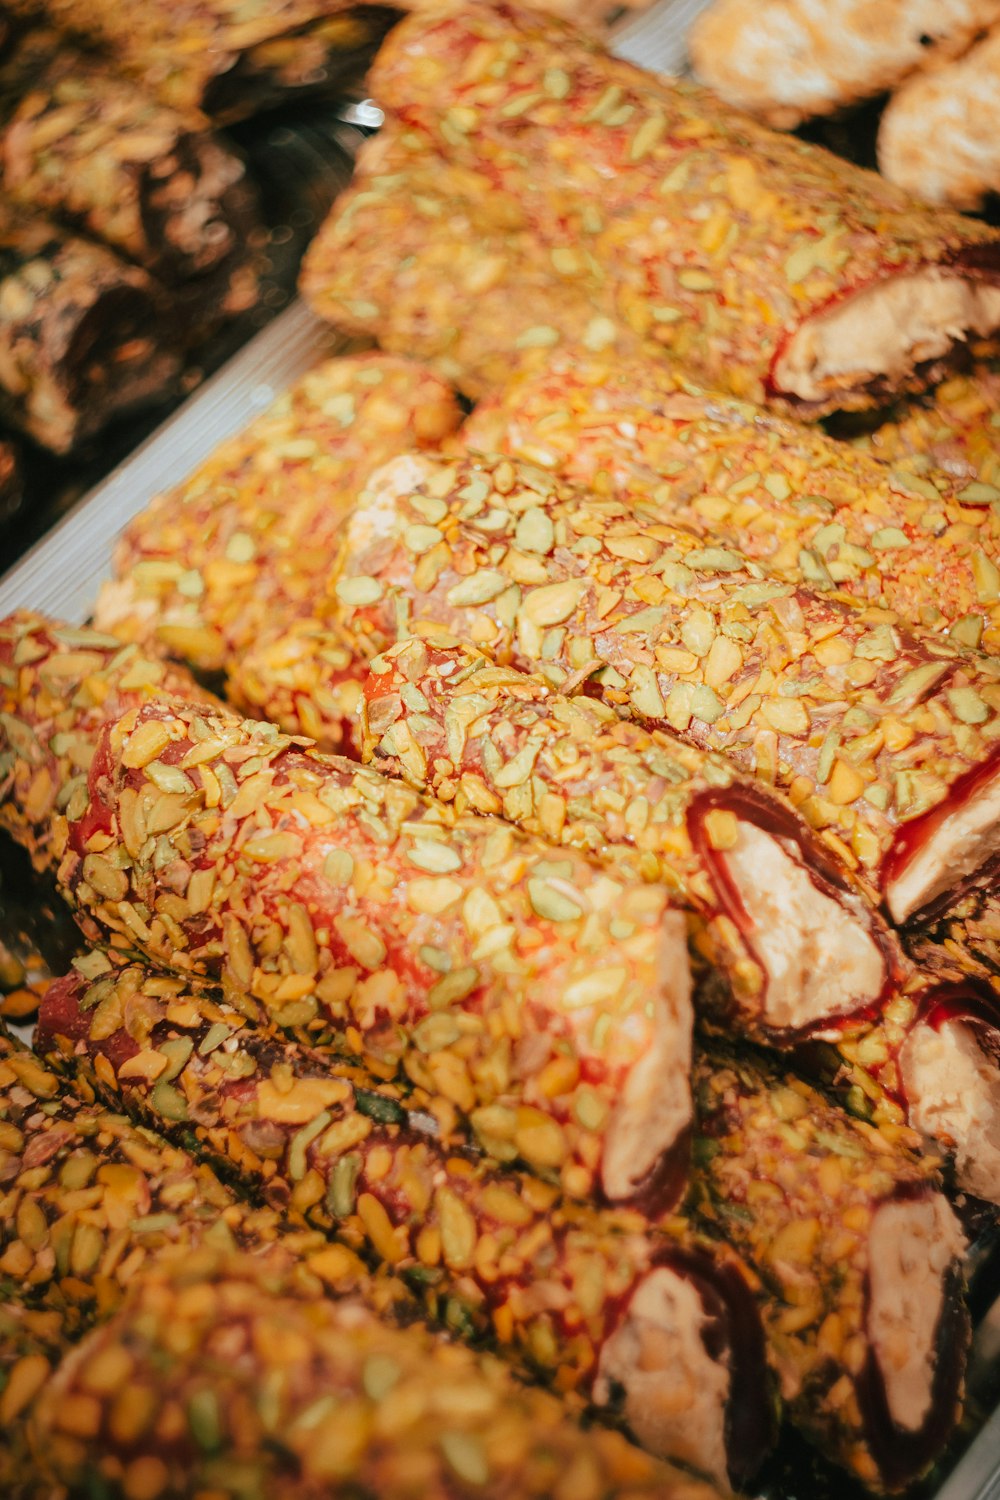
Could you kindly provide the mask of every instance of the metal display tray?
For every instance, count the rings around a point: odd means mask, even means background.
[[[87,621],[100,583],[109,576],[111,550],[117,534],[156,494],[182,481],[221,441],[244,427],[283,390],[321,358],[350,347],[334,330],[316,320],[301,303],[295,301],[214,375],[0,579],[0,618],[19,607],[42,611],[77,625]],[[910,1492],[912,1500],[1000,1500],[1000,1233],[993,1227],[974,1244],[973,1308],[976,1328],[969,1380],[970,1419],[940,1470]],[[626,17],[613,29],[613,49],[628,59],[666,73],[684,70],[686,29],[707,0],[662,0],[651,11]],[[845,1475],[827,1466],[794,1438],[785,1438],[756,1491],[763,1500],[864,1500],[865,1492]],[[0,846],[0,922],[18,922],[20,915],[35,916],[22,903],[31,901],[29,871],[14,846]],[[378,116],[370,114],[361,123],[373,125]]]

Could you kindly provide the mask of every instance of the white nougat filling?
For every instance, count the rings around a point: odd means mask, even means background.
[[[1000,851],[1000,774],[999,770],[974,796],[944,819],[897,875],[886,885],[886,901],[894,922],[902,922],[947,891],[959,887]]]
[[[1000,1068],[995,1060],[980,1047],[972,1030],[959,1019],[944,1021],[938,1028],[923,1023],[915,1027],[901,1050],[899,1062],[911,1125],[935,1140],[954,1142],[956,1178],[962,1188],[988,1201],[1000,1204]]]
[[[1000,287],[974,282],[932,267],[914,274],[889,278],[837,304],[830,312],[810,320],[795,333],[774,371],[779,391],[806,401],[821,400],[833,390],[863,386],[879,375],[899,382],[919,364],[945,356],[954,343],[993,331],[1000,322]]]
[[[739,822],[736,844],[723,855],[745,910],[754,925],[751,943],[770,976],[764,1000],[764,1017],[777,1027],[800,1027],[817,1020],[846,1014],[877,998],[886,978],[884,958],[870,933],[850,911],[816,887],[805,868],[783,849],[776,839],[753,823]]]
[[[729,1370],[709,1357],[701,1333],[706,1314],[697,1288],[674,1270],[662,1266],[649,1274],[632,1297],[621,1325],[604,1345],[593,1393],[597,1405],[608,1404],[616,1384],[624,1391],[623,1415],[637,1441],[651,1452],[685,1462],[728,1488],[725,1417],[730,1385]]]
[[[951,1262],[964,1254],[965,1240],[955,1215],[943,1195],[935,1193],[924,1199],[892,1201],[878,1210],[872,1225],[870,1240],[870,1293],[869,1330],[883,1379],[890,1413],[895,1425],[910,1431],[918,1431],[929,1415],[933,1390],[937,1330],[943,1304],[943,1278]]]
[[[654,1008],[655,1032],[653,1044],[631,1070],[608,1128],[602,1163],[602,1181],[606,1195],[614,1201],[632,1197],[691,1120],[692,1107],[690,1077],[693,1018],[690,970],[685,922],[680,913],[674,912],[661,928],[658,952],[661,992],[650,1001]]]

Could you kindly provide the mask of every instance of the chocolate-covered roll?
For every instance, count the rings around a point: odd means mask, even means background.
[[[48,22],[61,33],[83,39],[105,52],[118,70],[132,76],[164,104],[188,113],[197,110],[222,121],[242,119],[291,95],[328,90],[357,74],[398,13],[391,9],[336,0],[256,0],[239,8],[229,0],[179,6],[156,0],[129,17],[109,0],[10,0],[13,14]]]
[[[443,631],[541,675],[555,688],[586,682],[610,704],[651,726],[669,729],[700,748],[726,753],[743,770],[782,788],[838,857],[865,880],[896,922],[908,921],[952,899],[993,864],[1000,814],[1000,663],[898,623],[891,614],[768,576],[729,539],[721,546],[674,520],[657,499],[572,488],[531,465],[492,455],[438,463],[417,456],[394,461],[373,477],[345,528],[335,592],[343,624],[376,650],[413,630]]]
[[[209,276],[217,312],[236,311],[249,304],[254,294],[254,274],[248,262],[248,238],[257,221],[255,198],[240,155],[208,130],[207,123],[156,104],[137,86],[94,59],[83,56],[53,32],[30,32],[0,71],[0,93],[8,105],[0,135],[0,171],[5,196],[28,211],[52,217],[104,243],[172,287]]]
[[[23,488],[20,459],[17,448],[9,442],[0,438],[0,528],[13,519],[20,509],[23,498]]]
[[[77,974],[50,987],[39,1023],[38,1046],[72,1054],[134,1112],[191,1135],[246,1185],[307,1218],[415,1287],[430,1312],[467,1336],[490,1337],[507,1357],[561,1390],[580,1392],[601,1416],[623,1422],[646,1449],[682,1459],[725,1484],[750,1478],[770,1437],[770,1416],[760,1331],[748,1286],[732,1256],[711,1253],[683,1229],[661,1234],[636,1214],[596,1213],[562,1198],[554,1186],[490,1161],[442,1138],[455,1108],[438,1096],[429,1115],[357,1083],[355,1073],[328,1056],[263,1036],[237,1011],[138,967],[111,967],[91,983]],[[516,1155],[519,1119],[497,1104],[484,1112],[484,1142],[507,1163]]]
[[[806,1084],[753,1062],[719,1052],[696,1061],[699,1169],[695,1181],[698,1211],[750,1259],[773,1299],[763,1303],[769,1338],[788,1410],[803,1430],[874,1490],[901,1490],[934,1462],[957,1423],[970,1330],[962,1289],[963,1234],[944,1194],[933,1162],[889,1148],[881,1134],[846,1118]],[[836,1309],[829,1299],[836,1286]]]
[[[97,433],[115,417],[167,396],[180,366],[162,294],[140,269],[126,264],[100,246],[70,236],[43,219],[26,216],[6,202],[0,205],[0,408],[8,421],[55,453],[68,453],[78,442]]]
[[[509,5],[406,17],[384,45],[368,82],[374,97],[403,123],[428,133],[442,156],[489,176],[495,192],[516,203],[552,258],[555,285],[572,284],[576,274],[595,290],[594,313],[627,323],[652,351],[678,358],[706,383],[806,414],[876,405],[889,392],[922,387],[968,338],[1000,324],[997,231],[915,206],[891,185],[822,151],[756,126],[691,84],[654,77],[608,55],[594,40],[564,24]],[[454,315],[474,317],[476,308],[460,297]]]

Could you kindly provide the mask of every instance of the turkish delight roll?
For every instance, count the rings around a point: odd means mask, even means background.
[[[922,973],[901,972],[877,922],[842,882],[783,800],[772,791],[741,778],[727,761],[624,719],[596,699],[564,696],[512,668],[499,668],[468,648],[410,640],[375,659],[366,687],[365,752],[378,766],[432,791],[454,806],[500,815],[553,841],[587,849],[648,879],[662,881],[688,907],[700,1015],[716,1028],[788,1047],[821,1072],[858,1115],[884,1125],[907,1121],[951,1156],[960,1187],[995,1202],[998,1190],[1000,1122],[1000,1008],[985,988],[944,952],[931,963],[920,945],[913,952]],[[824,1037],[823,1046],[800,1047],[808,1035]]]
[[[472,1442],[483,1421],[496,1433],[477,1454],[477,1485],[494,1478],[500,1495],[514,1479],[546,1495],[563,1433],[575,1483],[593,1483],[597,1494],[675,1493],[684,1500],[708,1500],[708,1486],[676,1476],[610,1432],[585,1434],[551,1398],[513,1382],[497,1361],[436,1339],[424,1328],[392,1326],[414,1309],[397,1278],[372,1276],[346,1247],[329,1245],[318,1231],[285,1226],[273,1208],[242,1206],[205,1165],[99,1104],[85,1104],[25,1048],[0,1037],[0,1255],[6,1300],[0,1315],[0,1416],[5,1424],[0,1469],[10,1500],[37,1496],[52,1478],[126,1494],[186,1495],[199,1486],[245,1484],[248,1473],[275,1494],[320,1500],[335,1482],[359,1484],[365,1494],[413,1496],[414,1473],[425,1487],[436,1455],[443,1471],[461,1473],[461,1435]],[[416,1430],[428,1422],[428,1407],[405,1402],[415,1427],[371,1433],[356,1402],[383,1400],[408,1368],[425,1380],[432,1366],[460,1383],[469,1404],[459,1407],[452,1385],[443,1408],[452,1426],[432,1425],[422,1464]],[[329,1415],[290,1436],[284,1424],[302,1407],[313,1408],[323,1379],[332,1381],[345,1420],[359,1416],[354,1447]],[[286,1362],[300,1374],[291,1406],[273,1418],[276,1381]],[[252,1308],[263,1345],[241,1342],[235,1333]],[[181,1016],[177,997],[151,983],[165,1012]],[[171,1317],[161,1326],[149,1317],[165,1306]],[[456,1436],[454,1464],[449,1454],[448,1432]],[[309,1483],[294,1478],[300,1464]]]
[[[438,464],[414,455],[385,466],[372,480],[346,526],[336,585],[342,623],[378,650],[405,633],[444,631],[543,676],[555,688],[582,684],[652,727],[669,729],[699,748],[724,752],[741,768],[782,788],[835,854],[867,880],[895,922],[909,921],[950,900],[993,866],[1000,829],[1000,663],[906,627],[885,611],[769,577],[730,542],[720,546],[668,518],[657,500],[615,497],[566,485],[537,468],[493,455]]]
[[[758,1271],[773,1300],[765,1302],[768,1333],[786,1403],[797,1424],[873,1489],[900,1490],[932,1464],[954,1426],[961,1397],[970,1326],[962,1294],[964,1237],[931,1161],[891,1148],[877,1131],[845,1117],[802,1081],[722,1053],[696,1062],[699,1170],[694,1183],[700,1213],[745,1254]]]
[[[327,360],[308,373],[239,434],[221,445],[183,484],[161,496],[127,527],[114,552],[114,580],[102,589],[95,612],[97,626],[127,638],[150,643],[204,671],[221,671],[281,624],[307,612],[322,594],[345,517],[370,470],[396,454],[435,445],[458,426],[462,413],[449,387],[419,365],[376,352]]]
[[[886,393],[924,386],[968,338],[1000,324],[998,232],[915,204],[894,186],[823,151],[757,126],[692,84],[653,76],[608,55],[593,39],[563,23],[509,5],[406,17],[381,49],[368,84],[384,109],[432,136],[444,156],[489,175],[495,191],[525,203],[533,227],[571,285],[575,271],[601,286],[594,312],[627,322],[652,350],[678,358],[706,383],[808,415],[880,404]],[[562,267],[566,250],[579,256]]]
[[[876,15],[849,2],[830,5],[824,0],[768,0],[762,7],[749,0],[715,0],[696,19],[688,38],[691,58],[698,77],[731,105],[748,111],[778,128],[791,129],[812,116],[827,115],[892,88],[909,75],[961,54],[983,29],[1000,20],[1000,5],[992,0],[885,0]]]
[[[521,1143],[524,1160],[561,1175],[568,1190],[620,1202],[653,1196],[674,1203],[681,1188],[690,1112],[689,1073],[692,1017],[684,921],[665,890],[610,873],[586,858],[475,815],[460,818],[402,784],[290,741],[275,729],[167,698],[140,706],[103,729],[90,762],[86,796],[72,809],[59,878],[89,936],[99,940],[112,933],[167,968],[224,981],[280,1024],[327,1025],[342,1048],[452,1100],[475,1131],[488,1105],[526,1111]],[[581,1095],[600,1100],[600,1110],[579,1109]]]
[[[599,700],[557,694],[541,680],[494,664],[470,648],[436,646],[415,638],[376,658],[365,686],[365,758],[460,807],[506,818],[551,841],[588,850],[636,876],[664,883],[695,914],[693,952],[718,972],[706,982],[720,1017],[757,1039],[786,1045],[800,1035],[877,1006],[892,984],[896,963],[892,941],[874,912],[783,798],[736,772],[730,761],[624,719]]]
[[[242,158],[202,122],[158,105],[135,85],[94,60],[84,57],[51,32],[30,32],[0,72],[0,90],[15,96],[0,132],[0,166],[5,196],[28,210],[55,218],[108,245],[169,285],[213,274],[213,287],[222,301],[238,289],[245,298],[251,289],[246,240],[259,219]]]
[[[711,1255],[684,1232],[656,1233],[637,1215],[600,1214],[563,1200],[553,1185],[495,1165],[443,1139],[434,1118],[354,1082],[352,1074],[327,1056],[259,1035],[236,1010],[134,967],[109,967],[92,985],[76,975],[51,987],[39,1027],[39,1046],[71,1048],[131,1110],[162,1126],[192,1132],[203,1148],[271,1202],[297,1212],[416,1288],[430,1313],[468,1336],[490,1337],[514,1362],[561,1390],[580,1392],[602,1416],[622,1421],[647,1449],[681,1459],[722,1481],[749,1479],[771,1434],[762,1339],[751,1292],[732,1258]],[[521,1124],[513,1111],[491,1107],[488,1140],[508,1162],[515,1154]]]
[[[7,201],[0,204],[0,407],[8,421],[45,447],[62,455],[122,414],[166,397],[180,368],[161,290],[138,268],[126,264],[103,247],[69,235],[44,219],[28,216]]]
[[[392,120],[359,151],[354,177],[306,253],[299,281],[300,291],[317,315],[354,334],[376,338],[381,348],[419,358],[477,400],[504,388],[515,372],[542,364],[555,345],[580,346],[636,358],[643,342],[625,320],[598,310],[600,279],[580,249],[550,250],[535,231],[526,204],[498,192],[490,176],[439,153],[427,137],[403,130]]]
[[[242,1258],[201,1252],[182,1265],[171,1262],[139,1280],[119,1312],[66,1358],[43,1389],[32,1413],[31,1435],[40,1474],[82,1493],[161,1500],[194,1495],[266,1495],[269,1500],[323,1500],[348,1495],[366,1500],[452,1500],[471,1493],[501,1500],[571,1500],[582,1493],[597,1500],[717,1500],[719,1489],[641,1453],[616,1431],[582,1428],[554,1395],[513,1380],[498,1361],[434,1337],[418,1326],[402,1328],[380,1321],[356,1301],[321,1299]]]
[[[118,713],[168,692],[209,706],[214,701],[181,666],[142,655],[138,647],[94,630],[66,625],[29,611],[19,611],[0,622],[0,825],[29,853],[36,870],[54,870],[64,849],[67,815],[73,815],[86,797],[86,773],[102,726]]]
[[[915,404],[910,438],[882,428],[869,441],[873,455],[896,463],[894,468],[880,466],[820,432],[770,416],[758,408],[698,388],[675,370],[646,361],[612,361],[580,352],[560,355],[476,410],[462,434],[467,449],[515,454],[571,481],[623,499],[658,502],[665,514],[711,539],[733,541],[742,553],[787,580],[823,590],[839,589],[869,604],[884,605],[934,633],[949,633],[957,645],[1000,650],[1000,519],[991,503],[1000,490],[977,482],[964,462],[945,463],[945,449],[928,449],[947,474],[917,455],[916,433],[946,426],[945,395],[937,393],[925,416]],[[991,442],[986,418],[978,438],[961,376],[949,383],[959,401],[954,420],[980,453]]]

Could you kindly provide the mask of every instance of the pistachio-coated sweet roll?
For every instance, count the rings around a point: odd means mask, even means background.
[[[645,1448],[677,1457],[723,1481],[749,1479],[771,1434],[762,1341],[749,1287],[732,1255],[711,1253],[681,1226],[657,1232],[642,1215],[595,1211],[563,1199],[555,1186],[471,1153],[448,1139],[449,1106],[432,1099],[433,1115],[365,1086],[330,1056],[265,1036],[231,1007],[135,966],[114,966],[91,982],[77,973],[52,985],[39,1022],[39,1046],[72,1056],[133,1113],[190,1134],[252,1191],[309,1219],[416,1288],[429,1312],[470,1337],[489,1337],[513,1362],[561,1390],[580,1392],[603,1417],[622,1421]],[[482,1111],[484,1142],[508,1163],[517,1154],[520,1131],[545,1129],[541,1121],[496,1105]]]
[[[561,354],[478,408],[461,433],[467,450],[509,453],[605,495],[652,504],[712,542],[732,542],[741,553],[787,581],[823,591],[839,590],[966,648],[1000,649],[1000,519],[990,504],[1000,490],[977,482],[967,462],[943,447],[950,388],[955,396],[956,447],[974,444],[979,452],[991,441],[986,409],[994,393],[988,384],[976,400],[970,377],[957,377],[923,404],[913,403],[909,429],[880,428],[869,440],[872,454],[894,465],[877,465],[844,443],[691,383],[681,372],[649,361],[614,361],[580,352],[573,358]],[[927,456],[920,456],[916,432],[926,433]]]
[[[94,616],[99,627],[163,650],[203,671],[222,672],[278,627],[312,610],[316,598],[322,596],[345,517],[372,469],[399,453],[434,447],[458,426],[462,413],[450,388],[422,366],[376,352],[322,361],[240,433],[224,443],[182,484],[158,498],[127,527],[114,552],[114,579],[102,589]]]
[[[554,688],[583,683],[648,726],[672,730],[694,746],[728,754],[741,769],[782,788],[842,861],[863,878],[897,923],[946,904],[994,862],[1000,805],[1000,664],[846,598],[770,577],[731,540],[720,546],[674,519],[657,500],[569,486],[534,466],[493,455],[437,463],[414,455],[387,465],[372,479],[345,527],[335,588],[341,623],[378,651],[405,633],[441,630],[544,677]]]
[[[373,661],[364,696],[365,759],[458,807],[503,817],[555,842],[590,851],[617,868],[666,885],[692,912],[692,955],[713,970],[703,981],[722,1024],[778,1045],[875,1008],[891,988],[899,961],[892,940],[860,890],[852,887],[813,834],[779,795],[736,772],[729,760],[624,719],[599,700],[556,693],[542,679],[493,663],[469,647],[436,645],[413,638]]]
[[[875,1490],[901,1490],[934,1462],[958,1422],[970,1328],[962,1290],[963,1234],[940,1184],[935,1162],[891,1147],[875,1129],[848,1120],[810,1086],[756,1062],[718,1052],[696,1062],[699,1168],[694,1185],[701,1213],[747,1255],[775,1300],[765,1302],[770,1342],[788,1409],[811,1438]]]
[[[121,1309],[63,1361],[36,1401],[29,1430],[40,1474],[81,1493],[99,1493],[115,1500],[178,1500],[191,1495],[266,1496],[271,1500],[455,1500],[475,1494],[497,1500],[571,1500],[583,1493],[597,1500],[713,1500],[721,1490],[644,1454],[615,1431],[582,1428],[554,1395],[513,1380],[500,1362],[436,1337],[418,1326],[400,1328],[379,1320],[357,1301],[321,1299],[244,1258],[201,1252],[182,1263],[170,1262],[140,1280]]]
[[[102,729],[90,761],[85,798],[68,813],[68,837],[58,876],[88,935],[99,941],[114,934],[170,969],[232,984],[280,1022],[319,1017],[334,1030],[342,1051],[367,1057],[453,1098],[474,1131],[483,1105],[526,1107],[540,1128],[524,1135],[524,1158],[563,1172],[570,1190],[621,1202],[652,1196],[674,1203],[681,1189],[690,1115],[689,1073],[692,1015],[684,921],[664,890],[606,870],[585,857],[473,814],[457,820],[431,798],[347,761],[321,755],[266,726],[165,698],[133,710]],[[580,1091],[603,1103],[596,1115],[577,1109]]]
[[[907,1121],[952,1158],[961,1188],[995,1202],[1000,1083],[1000,1011],[980,982],[947,951],[930,952],[925,938],[914,951],[917,967],[903,970],[872,913],[839,878],[790,809],[772,790],[738,776],[729,762],[623,718],[596,699],[560,695],[538,678],[494,665],[468,647],[432,645],[415,638],[375,659],[366,687],[365,752],[377,766],[430,790],[459,810],[469,807],[508,819],[555,842],[591,850],[612,865],[664,883],[687,907],[698,1013],[713,1028],[799,1050],[800,1059],[817,1068],[859,1116],[885,1124]],[[881,955],[884,986],[877,998],[859,984]],[[807,1036],[824,1040],[801,1051]]]
[[[0,622],[0,740],[0,825],[28,852],[37,870],[54,870],[63,851],[67,817],[85,795],[87,771],[100,729],[110,716],[169,692],[207,706],[214,701],[182,666],[142,654],[138,647],[95,630],[70,626],[30,611],[19,611]]]
[[[927,211],[882,180],[815,148],[758,127],[691,84],[656,77],[608,55],[593,39],[561,22],[508,5],[409,16],[392,32],[373,67],[368,86],[389,113],[433,138],[443,156],[488,175],[496,192],[523,204],[535,234],[559,260],[559,285],[579,274],[600,287],[594,313],[625,320],[651,349],[683,361],[696,377],[744,396],[808,414],[878,405],[887,393],[922,387],[968,338],[1000,324],[998,233],[957,216]]]

